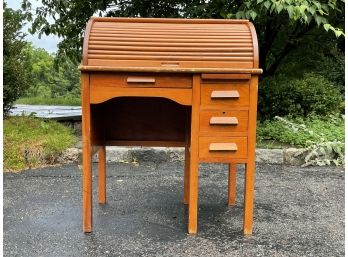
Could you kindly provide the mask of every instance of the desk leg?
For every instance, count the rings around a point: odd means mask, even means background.
[[[189,223],[188,228],[188,232],[191,234],[196,234],[197,232],[197,227],[198,205],[198,158],[193,158],[192,154],[191,156],[190,168],[189,183],[189,216],[188,221]]]
[[[248,160],[246,164],[245,172],[244,201],[244,222],[243,229],[244,235],[252,235],[253,219],[253,213],[254,191],[254,184],[255,162],[256,133],[257,107],[258,76],[252,75],[250,86],[249,102],[250,102],[249,116],[248,133]]]
[[[245,175],[245,185],[244,206],[244,224],[243,231],[245,235],[251,235],[252,233],[253,219],[253,211],[254,191],[254,178],[255,162],[250,162],[246,164]]]
[[[198,203],[198,179],[199,157],[198,153],[199,151],[198,139],[199,131],[199,123],[200,101],[200,75],[196,73],[193,77],[192,109],[191,116],[191,123],[190,156],[189,179],[189,204],[188,227],[188,232],[191,234],[196,234],[197,232]]]
[[[91,155],[92,157],[91,151],[91,147],[90,142],[91,141],[87,140],[83,144],[83,199],[83,231],[87,233],[92,231],[92,174]]]
[[[98,167],[99,177],[98,183],[99,191],[99,195],[98,196],[100,205],[101,204],[105,204],[106,200],[106,153],[105,146],[101,146],[99,149],[98,155],[99,159]]]
[[[191,116],[189,112],[188,112],[186,116],[186,133],[185,152],[185,158],[184,177],[184,204],[188,204],[189,202],[189,190],[190,170],[190,153],[191,129],[190,130],[191,122]]]
[[[82,131],[83,151],[82,170],[83,174],[82,183],[83,213],[83,232],[87,233],[92,231],[92,166],[91,159],[92,155],[91,136],[91,115],[89,99],[89,75],[83,72],[81,76],[82,88]]]
[[[190,169],[190,154],[189,145],[186,145],[185,150],[185,159],[184,176],[184,204],[188,204],[189,202],[189,193]]]
[[[229,165],[228,184],[228,204],[229,206],[233,206],[235,205],[236,193],[236,178],[237,168],[237,164],[231,163]]]

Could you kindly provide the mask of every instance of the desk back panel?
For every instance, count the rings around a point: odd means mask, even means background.
[[[168,99],[151,97],[118,97],[97,105],[92,105],[92,109],[96,109],[101,108],[108,111],[104,113],[105,117],[102,122],[102,126],[104,129],[104,140],[110,143],[115,142],[120,145],[122,141],[157,141],[180,142],[185,142],[185,135],[186,131],[185,127],[187,116],[192,108],[181,105]]]

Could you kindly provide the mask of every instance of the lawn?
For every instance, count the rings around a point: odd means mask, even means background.
[[[6,117],[4,120],[4,171],[17,171],[29,168],[33,168],[55,163],[59,155],[66,149],[74,145],[77,141],[77,137],[74,135],[73,130],[55,121],[45,121],[41,119],[33,117],[18,116],[16,117]]]
[[[64,97],[57,98],[53,98],[35,97],[29,97],[25,98],[21,98],[19,99],[14,103],[19,104],[39,105],[56,105],[75,106],[81,106],[81,99],[79,98],[62,98]]]

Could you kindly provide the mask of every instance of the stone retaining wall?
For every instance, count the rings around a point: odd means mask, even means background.
[[[106,148],[106,156],[107,162],[134,162],[138,163],[145,162],[153,162],[157,163],[177,161],[184,161],[184,148],[160,147],[110,147],[112,146]],[[304,162],[304,158],[302,154],[303,149],[289,148],[287,149],[256,149],[256,162],[260,163],[275,164],[298,165],[302,165]],[[62,154],[59,161],[61,163],[70,163],[81,162],[82,150],[79,148],[71,148]],[[93,158],[93,162],[99,162],[96,154]]]

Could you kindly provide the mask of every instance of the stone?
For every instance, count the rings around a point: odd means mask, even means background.
[[[297,166],[302,165],[305,163],[305,157],[306,149],[302,148],[286,148],[288,149],[284,149],[284,164]]]
[[[69,148],[61,154],[58,158],[57,162],[61,164],[70,164],[80,162],[82,159],[82,150],[77,148]]]
[[[281,149],[256,149],[256,162],[260,163],[275,164],[283,164],[284,161],[283,156],[283,150]]]
[[[132,159],[137,162],[150,162],[161,163],[169,161],[169,156],[166,151],[162,149],[150,148],[139,148],[131,151]]]
[[[131,151],[132,148],[126,147],[107,146],[106,149],[106,162],[131,162],[133,161]],[[93,156],[92,162],[98,162],[98,154],[97,154]]]

